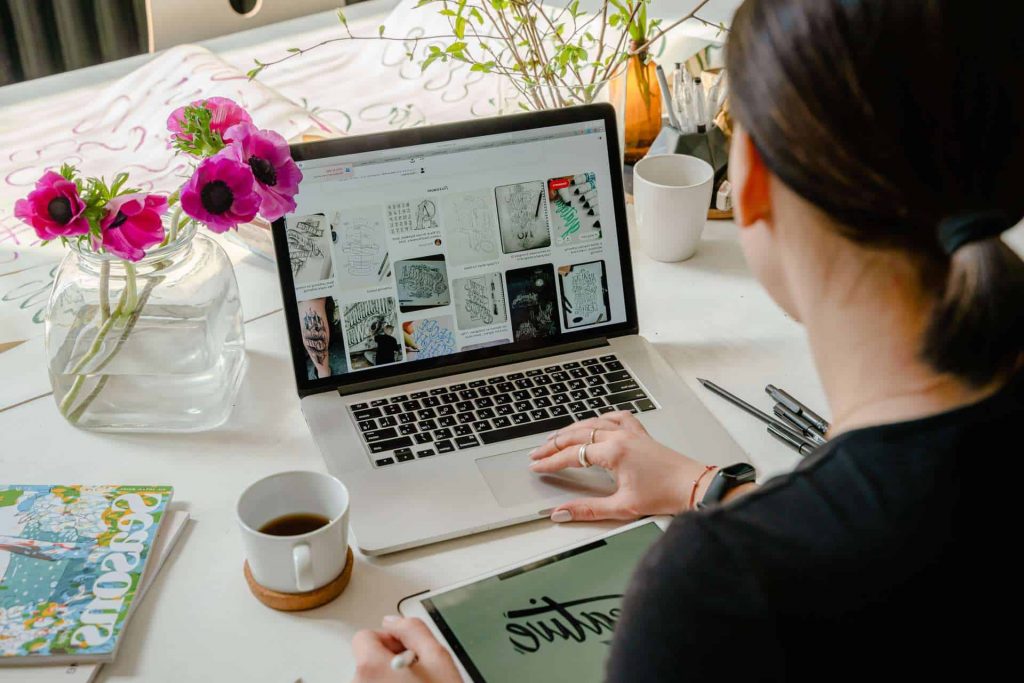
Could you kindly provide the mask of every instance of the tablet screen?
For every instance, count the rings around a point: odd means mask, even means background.
[[[423,605],[473,680],[487,682],[545,680],[601,680],[625,589],[638,562],[662,532],[653,521],[603,539],[423,600]]]

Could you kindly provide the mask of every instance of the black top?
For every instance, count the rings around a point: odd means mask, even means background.
[[[374,339],[377,346],[375,359],[376,365],[395,363],[399,349],[398,341],[392,336],[385,334],[377,334]]]
[[[727,504],[676,518],[636,571],[617,627],[608,668],[609,681],[829,681],[838,679],[883,680],[927,680],[969,665],[973,681],[986,679],[980,672],[1016,656],[1018,648],[998,642],[1018,630],[1017,563],[1021,440],[1024,436],[1024,378],[1020,377],[1000,392],[976,404],[920,420],[862,429],[840,435],[806,459],[796,471],[773,479],[757,491]]]

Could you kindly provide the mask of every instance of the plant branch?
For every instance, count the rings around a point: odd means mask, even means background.
[[[700,0],[700,2],[686,15],[663,28],[657,33],[642,44],[630,50],[630,55],[640,53],[647,50],[656,42],[677,26],[692,18],[696,17],[696,13],[704,7],[711,0]]]

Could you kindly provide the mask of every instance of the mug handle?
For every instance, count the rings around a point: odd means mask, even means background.
[[[313,590],[314,584],[310,547],[306,544],[299,544],[293,547],[293,557],[295,572],[296,585],[298,592],[308,592]]]

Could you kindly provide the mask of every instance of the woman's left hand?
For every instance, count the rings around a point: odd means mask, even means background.
[[[352,645],[356,663],[356,673],[353,683],[395,683],[417,681],[425,683],[460,683],[462,679],[449,653],[419,618],[384,617],[382,629],[376,630],[362,630],[355,635]],[[407,650],[414,652],[418,660],[407,668],[395,670],[390,667],[393,657]]]

